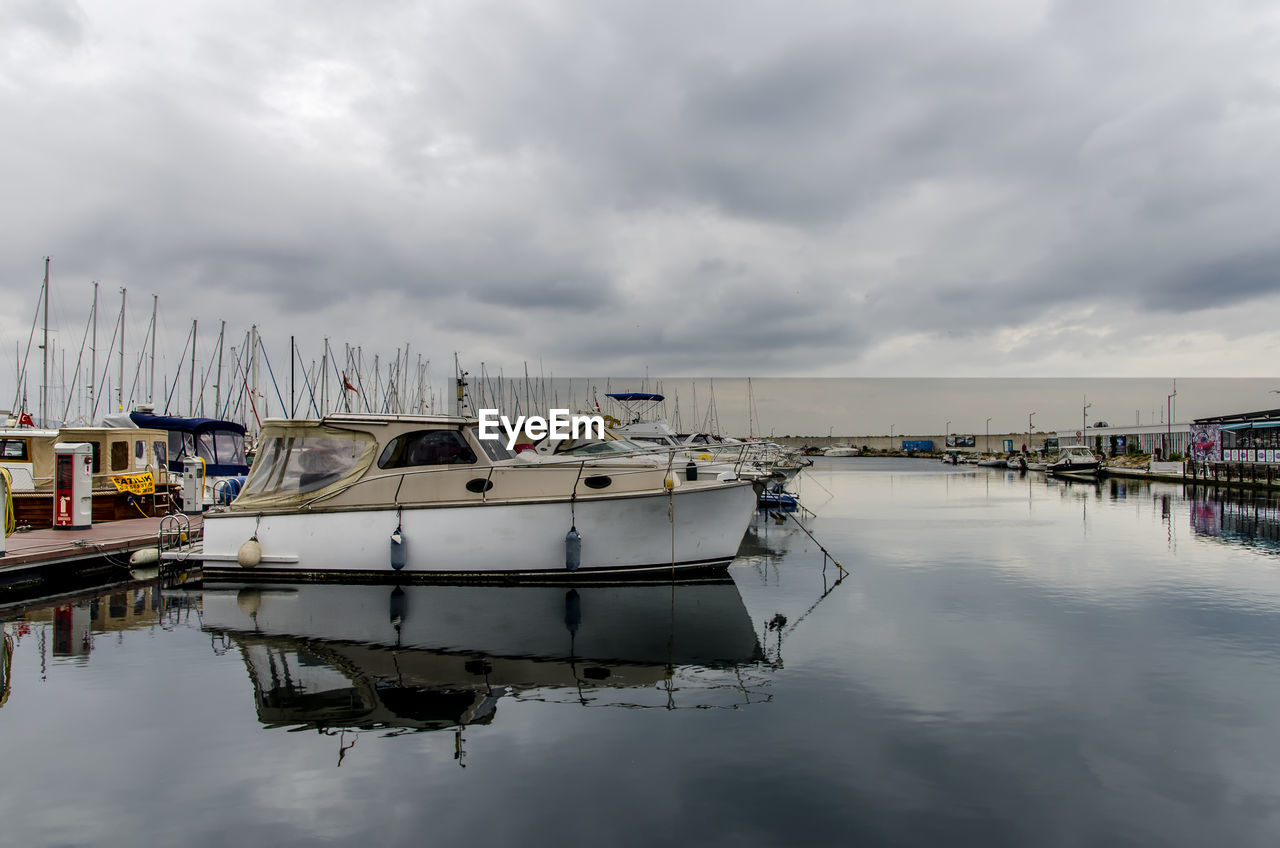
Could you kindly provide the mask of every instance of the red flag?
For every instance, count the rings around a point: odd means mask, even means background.
[[[26,411],[20,413],[18,420],[18,427],[34,427],[34,422],[32,418]]]
[[[343,375],[344,391],[358,392],[355,386],[353,386],[344,373]]]

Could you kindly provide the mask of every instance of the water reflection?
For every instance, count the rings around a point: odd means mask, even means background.
[[[1201,487],[1189,489],[1187,496],[1190,503],[1191,527],[1197,536],[1214,539],[1230,544],[1240,545],[1273,554],[1280,554],[1280,498],[1275,493],[1250,490],[1238,491]]]
[[[589,704],[624,703],[629,706],[705,706],[711,693],[726,688],[729,705],[764,699],[739,672],[764,660],[763,652],[736,586],[731,581],[653,585],[585,586],[469,586],[293,584],[211,587],[203,592],[203,627],[214,636],[216,646],[239,649],[252,680],[258,719],[267,726],[311,727],[325,732],[374,729],[433,730],[492,722],[502,697],[532,697]]]
[[[43,662],[50,659],[74,662],[88,662],[97,640],[103,637],[134,630],[171,629],[192,614],[189,596],[181,593],[167,593],[153,583],[86,592],[51,603],[46,600],[35,600],[6,610],[6,634],[12,638],[14,648],[29,638],[38,638]]]
[[[737,555],[739,560],[746,560],[783,558],[800,531],[794,521],[785,514],[759,511],[746,530]]]

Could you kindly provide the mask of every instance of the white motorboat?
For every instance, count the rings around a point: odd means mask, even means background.
[[[812,462],[794,450],[786,449],[774,442],[754,439],[745,442],[704,433],[680,434],[663,418],[646,419],[644,415],[665,399],[661,394],[634,392],[630,393],[611,393],[606,396],[616,402],[625,410],[626,422],[607,415],[605,419],[611,433],[634,444],[648,446],[661,451],[684,450],[682,461],[693,460],[697,462],[728,462],[735,466],[739,474],[745,474],[748,469],[758,477],[789,481]],[[549,450],[544,443],[537,448],[544,453]]]
[[[830,457],[845,457],[858,455],[858,449],[851,446],[834,445],[825,449],[823,455]]]
[[[441,416],[331,415],[320,421],[270,420],[263,424],[257,459],[239,496],[229,506],[212,508],[204,517],[202,558],[206,580],[295,578],[312,579],[393,577],[398,580],[562,580],[723,569],[734,557],[756,506],[753,482],[733,476],[692,474],[670,455],[598,453],[548,457],[529,450],[513,456],[501,440],[481,438],[475,419]]]
[[[1084,474],[1096,474],[1102,466],[1101,461],[1085,445],[1069,445],[1064,447],[1053,461],[1047,464],[1044,469],[1046,473],[1079,475]]]

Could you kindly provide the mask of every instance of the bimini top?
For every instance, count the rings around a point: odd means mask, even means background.
[[[650,393],[633,392],[631,393],[607,393],[606,397],[625,402],[637,402],[650,401],[659,402],[665,400],[664,395]]]
[[[138,427],[167,430],[176,430],[186,432],[197,432],[205,430],[220,430],[236,432],[243,435],[246,429],[238,423],[220,419],[193,417],[166,416],[137,412],[132,412],[128,416]]]

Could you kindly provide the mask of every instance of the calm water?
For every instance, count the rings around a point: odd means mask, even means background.
[[[68,603],[0,612],[11,649],[0,722],[0,833],[13,845],[418,845],[425,844],[970,845],[1276,845],[1280,839],[1280,516],[1275,502],[1185,497],[1180,487],[1111,482],[1095,487],[930,462],[822,459],[799,483],[815,537],[849,570],[846,578],[794,524],[763,520],[748,536],[729,583],[675,586],[554,588],[307,586],[162,593],[134,587]]]

